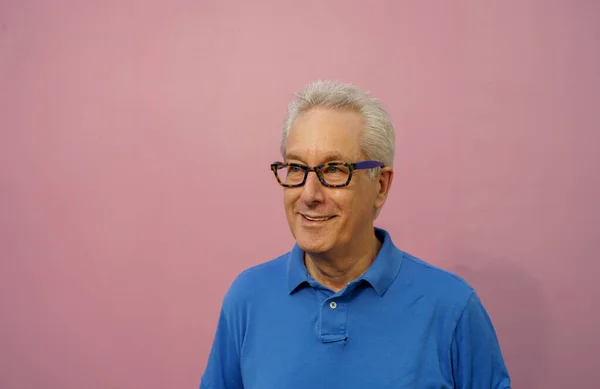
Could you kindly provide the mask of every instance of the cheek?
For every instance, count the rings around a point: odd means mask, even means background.
[[[285,190],[287,191],[284,191],[283,200],[284,206],[287,212],[288,211],[293,212],[293,209],[298,196],[294,191],[289,190]]]
[[[346,209],[349,209],[351,211],[350,218],[357,219],[364,219],[364,217],[370,213],[374,200],[374,196],[372,191],[367,187],[363,187],[359,188],[355,188],[358,189],[353,193],[351,197],[347,202]]]
[[[357,195],[357,193],[348,192],[344,192],[330,198],[329,202],[332,207],[339,212],[341,212],[345,220],[350,220],[355,219],[357,215],[356,211],[360,205],[361,201]]]

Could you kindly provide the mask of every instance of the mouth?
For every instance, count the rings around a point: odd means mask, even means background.
[[[302,214],[301,214],[304,219],[313,222],[322,222],[330,220],[334,218],[336,216],[310,216]]]

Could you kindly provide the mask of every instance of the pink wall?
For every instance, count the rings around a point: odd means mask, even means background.
[[[276,1],[79,1],[3,0],[0,4],[0,388],[196,388],[207,358],[222,295],[235,275],[244,268],[280,254],[293,244],[283,214],[281,192],[267,167],[278,155],[279,130],[290,94],[313,78],[335,78],[357,83],[381,97],[398,125],[395,186],[379,222],[405,250],[466,277],[479,291],[495,323],[516,388],[593,387],[600,380],[597,247],[600,240],[599,176],[600,2],[528,0],[486,2],[406,1],[368,2]]]

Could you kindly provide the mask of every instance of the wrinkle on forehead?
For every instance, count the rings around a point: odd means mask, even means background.
[[[291,129],[287,141],[285,160],[296,160],[304,162],[319,163],[334,161],[354,162],[362,154],[360,146],[360,137],[363,125],[361,116],[357,112],[347,111],[339,111],[327,109],[316,109],[305,113],[298,117]]]
[[[318,151],[311,151],[303,153],[292,152],[286,153],[285,160],[288,161],[292,160],[305,162],[304,161],[309,159],[316,160],[316,163],[322,163],[335,161],[344,162],[353,162],[354,158],[346,154],[332,151],[330,152],[325,151],[321,153]]]

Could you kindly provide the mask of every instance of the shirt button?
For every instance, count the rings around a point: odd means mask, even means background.
[[[331,309],[336,309],[337,305],[336,302],[332,301],[329,305]]]

